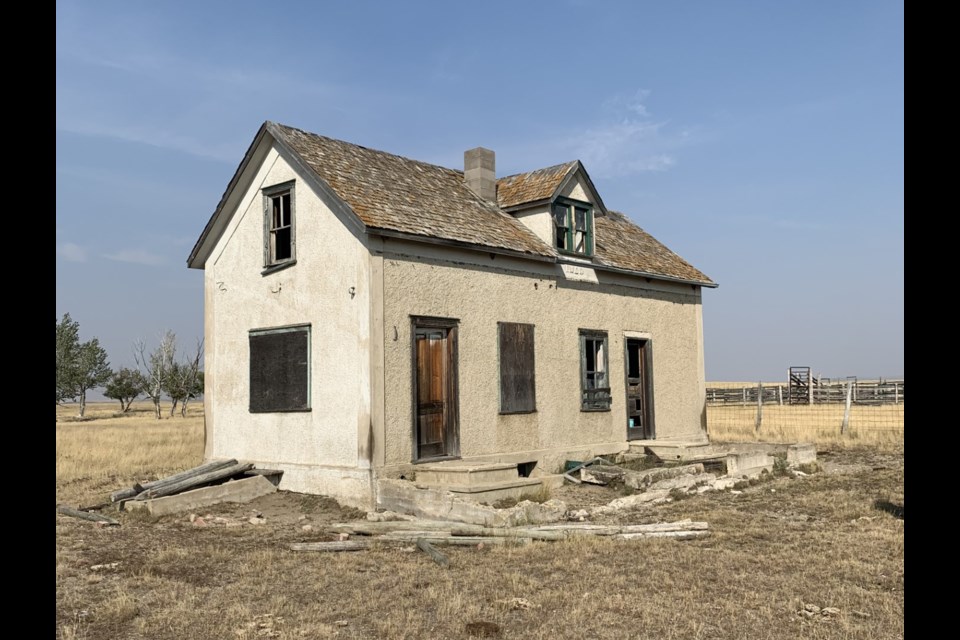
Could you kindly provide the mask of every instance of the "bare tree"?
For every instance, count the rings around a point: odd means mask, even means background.
[[[148,354],[144,340],[138,340],[134,345],[134,356],[143,383],[142,391],[154,404],[156,419],[161,419],[161,400],[169,385],[169,381],[176,363],[176,337],[173,331],[167,329],[161,336],[160,342],[157,348]]]

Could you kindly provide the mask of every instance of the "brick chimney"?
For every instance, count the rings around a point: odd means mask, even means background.
[[[467,187],[480,197],[491,202],[496,202],[495,153],[491,150],[479,147],[464,152],[464,176]]]

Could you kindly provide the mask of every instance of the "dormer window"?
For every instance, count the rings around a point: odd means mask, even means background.
[[[586,256],[592,256],[594,251],[593,230],[593,212],[592,207],[589,203],[562,198],[558,198],[552,205],[552,213],[555,229],[555,248],[564,253]]]

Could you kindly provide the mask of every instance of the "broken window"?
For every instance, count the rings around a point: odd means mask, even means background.
[[[264,189],[265,224],[264,257],[266,267],[293,262],[295,258],[294,193],[293,181]]]
[[[563,199],[558,199],[552,206],[551,210],[555,228],[555,247],[563,252],[587,256],[593,256],[593,218],[592,207],[587,203]]]
[[[500,376],[500,414],[536,412],[535,394],[534,325],[502,322],[498,324]]]
[[[580,330],[581,380],[582,395],[581,400],[581,409],[586,411],[597,410],[610,410],[611,398],[608,368],[608,340],[606,332],[585,330]]]
[[[310,410],[310,325],[249,331],[250,413],[303,411]]]

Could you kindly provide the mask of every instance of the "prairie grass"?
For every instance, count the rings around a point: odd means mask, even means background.
[[[763,442],[814,442],[822,446],[845,447],[873,446],[888,449],[902,448],[904,441],[904,405],[851,406],[847,433],[840,433],[844,414],[844,404],[816,404],[811,405],[763,405],[760,429],[756,428],[757,407],[753,405],[739,406],[707,406],[707,432],[712,440],[728,442],[758,441]]]
[[[231,528],[197,527],[184,515],[142,520],[114,512],[123,526],[100,528],[90,522],[58,516],[56,524],[56,632],[58,640],[168,640],[350,638],[418,639],[529,638],[768,640],[789,638],[828,639],[902,639],[904,632],[903,452],[882,454],[875,448],[847,447],[828,457],[835,461],[872,461],[848,473],[819,473],[802,478],[776,477],[739,492],[713,492],[623,515],[622,523],[692,519],[710,522],[711,537],[683,542],[664,539],[625,541],[591,538],[516,546],[444,549],[451,562],[446,570],[408,547],[384,545],[359,553],[300,554],[287,550],[286,542],[319,539],[323,524],[346,516],[320,507],[304,509],[306,497],[286,493],[294,518]],[[90,422],[57,422],[57,493],[90,504],[135,479],[157,477],[198,464],[202,455],[202,417],[153,419],[150,414],[118,417],[97,414]],[[809,617],[798,613],[806,604],[839,609],[838,615]],[[299,517],[307,517],[316,531],[304,533]],[[899,504],[899,514],[876,505]],[[237,513],[258,507],[258,503],[237,507]],[[118,562],[110,571],[91,567]]]

